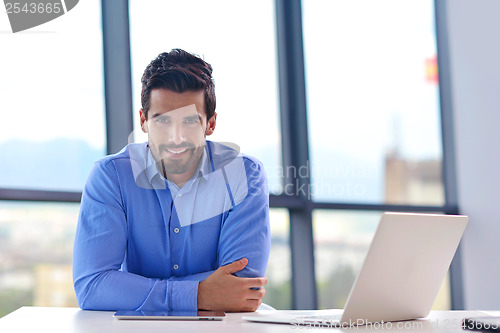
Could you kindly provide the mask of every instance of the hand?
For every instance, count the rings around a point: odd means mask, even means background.
[[[243,278],[237,277],[232,274],[243,269],[248,263],[248,259],[244,258],[224,266],[220,267],[203,281],[199,283],[197,301],[198,299],[198,309],[209,310],[219,310],[229,312],[255,312],[260,305],[265,294],[265,290],[263,286],[267,283],[267,278],[263,277],[255,278]],[[260,288],[258,290],[250,288]]]

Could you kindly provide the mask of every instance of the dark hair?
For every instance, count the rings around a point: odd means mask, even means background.
[[[141,97],[141,101],[146,120],[150,106],[150,94],[153,89],[166,89],[180,93],[187,91],[196,91],[203,90],[205,97],[205,104],[207,120],[211,118],[215,112],[216,103],[214,83],[212,77],[212,66],[197,56],[180,49],[172,49],[171,51],[162,53],[147,66],[141,79],[142,86]]]

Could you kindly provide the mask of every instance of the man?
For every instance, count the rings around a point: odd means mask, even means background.
[[[162,53],[148,65],[142,78],[142,84],[140,117],[142,130],[148,134],[148,143],[130,144],[117,154],[105,157],[96,163],[89,176],[83,192],[73,257],[73,279],[78,302],[82,309],[105,310],[194,310],[255,311],[261,303],[267,281],[264,277],[270,248],[269,217],[267,182],[262,164],[254,158],[241,154],[227,146],[204,140],[206,136],[212,134],[216,126],[215,97],[211,66],[201,59],[180,49],[175,49],[168,53]]]

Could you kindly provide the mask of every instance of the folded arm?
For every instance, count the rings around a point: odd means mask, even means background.
[[[149,278],[120,270],[126,256],[128,231],[125,207],[123,205],[118,179],[112,163],[102,165],[98,163],[92,171],[83,193],[79,220],[74,244],[73,263],[73,279],[78,302],[82,309],[103,310],[198,310],[199,283],[204,280],[213,281],[218,275],[216,270],[180,277],[173,277],[166,279]],[[230,274],[248,278],[259,278],[264,276],[270,247],[267,187],[260,192],[249,189],[248,196],[229,211],[221,230],[218,249],[218,266],[220,267],[244,258],[248,258],[248,263]],[[260,170],[253,170],[260,174],[253,186],[267,186],[265,177]],[[243,286],[245,290],[263,285],[263,280],[253,281],[251,287]],[[259,296],[254,292],[251,297]]]
[[[262,164],[245,159],[245,168],[243,177],[247,179],[247,186],[242,189],[235,186],[231,188],[236,204],[229,212],[222,228],[219,243],[219,269],[199,284],[198,297],[198,308],[208,310],[241,311],[255,311],[260,305],[265,294],[264,285],[268,282],[265,277],[270,248],[269,207],[267,181]]]
[[[73,277],[75,290],[78,302],[82,309],[101,310],[196,310],[198,283],[203,280],[213,272],[208,272],[177,278],[161,279],[149,278],[121,270],[126,254],[128,231],[127,220],[116,172],[112,163],[103,164],[97,163],[91,172],[82,196],[79,220],[74,244],[73,261]]]

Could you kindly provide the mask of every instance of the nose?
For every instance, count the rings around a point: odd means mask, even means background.
[[[168,135],[169,143],[174,143],[172,144],[178,145],[185,141],[185,135],[182,124],[176,123],[168,129]]]

